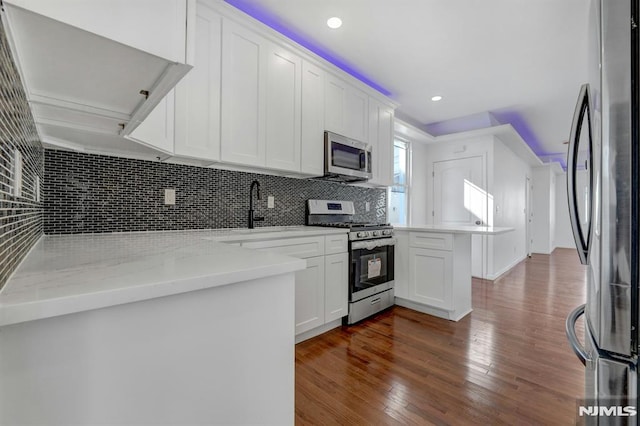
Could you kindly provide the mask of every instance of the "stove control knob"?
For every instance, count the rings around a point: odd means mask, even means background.
[[[375,236],[379,236],[380,235],[380,231],[373,231],[372,235],[375,237]]]
[[[390,230],[386,230],[382,231],[383,235],[391,235],[392,231]]]
[[[358,238],[362,238],[368,236],[368,233],[366,232],[358,232],[357,235]]]

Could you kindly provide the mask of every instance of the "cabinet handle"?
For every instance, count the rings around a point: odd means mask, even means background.
[[[377,299],[373,299],[370,303],[372,305],[379,303],[381,300],[381,298],[375,298]]]

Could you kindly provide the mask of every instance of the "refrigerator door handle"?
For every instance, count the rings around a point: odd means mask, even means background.
[[[578,339],[575,330],[575,326],[577,319],[585,313],[585,303],[572,311],[568,316],[565,323],[565,328],[566,334],[573,351],[582,363],[584,366],[588,362],[592,361],[592,359]]]
[[[582,264],[588,264],[588,255],[590,246],[592,213],[593,212],[589,211],[589,222],[586,234],[586,237],[580,224],[581,219],[579,213],[576,186],[576,174],[578,162],[579,144],[583,121],[586,115],[588,128],[589,146],[589,162],[592,162],[592,139],[590,109],[590,91],[589,84],[583,84],[581,87],[572,122],[571,132],[569,142],[567,160],[567,184],[569,215],[573,234],[576,244],[579,257]],[[593,205],[593,178],[592,167],[588,167],[589,175],[589,205]]]

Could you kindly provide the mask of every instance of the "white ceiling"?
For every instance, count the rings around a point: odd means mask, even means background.
[[[589,0],[257,0],[226,0],[232,4],[248,11],[259,19],[285,29],[319,49],[333,55],[390,92],[390,97],[399,103],[398,115],[427,130],[428,124],[488,112],[494,113],[501,123],[511,122],[538,155],[564,153],[575,102],[580,86],[586,80],[586,27]],[[337,15],[344,21],[341,29],[331,30],[326,25],[326,19]],[[444,97],[439,103],[429,99],[436,94]]]

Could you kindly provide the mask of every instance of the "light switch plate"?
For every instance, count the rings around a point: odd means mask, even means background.
[[[268,196],[267,202],[268,202],[267,208],[274,208],[274,196]]]
[[[167,205],[175,205],[176,201],[176,193],[175,189],[165,189],[164,200],[164,204]]]
[[[370,210],[370,202],[366,202],[365,204],[365,208],[366,212],[369,212]]]

